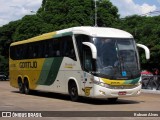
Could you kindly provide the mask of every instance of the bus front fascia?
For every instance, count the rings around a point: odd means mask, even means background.
[[[150,59],[150,51],[148,47],[142,44],[137,44],[137,46],[144,49],[145,51],[145,53],[146,59]]]

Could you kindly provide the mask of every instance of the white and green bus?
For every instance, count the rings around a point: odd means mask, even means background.
[[[10,85],[19,89],[19,92],[29,94],[31,90],[36,90],[52,92],[65,94],[69,94],[72,101],[77,101],[80,96],[95,98],[102,98],[111,100],[116,101],[119,97],[136,96],[141,93],[141,79],[139,58],[138,53],[137,46],[145,49],[146,57],[148,60],[150,56],[149,49],[145,46],[140,44],[136,44],[134,39],[132,35],[127,32],[117,29],[112,28],[96,27],[87,27],[83,26],[81,27],[75,27],[48,33],[22,41],[12,43],[10,46],[9,69],[10,75]]]

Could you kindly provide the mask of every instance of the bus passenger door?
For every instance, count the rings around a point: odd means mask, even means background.
[[[92,83],[93,79],[93,75],[91,74],[93,70],[93,62],[91,50],[88,46],[83,45],[83,58],[82,62],[83,70],[83,78],[82,85],[82,89],[84,93],[84,96],[91,96],[89,97],[93,96],[93,81]]]

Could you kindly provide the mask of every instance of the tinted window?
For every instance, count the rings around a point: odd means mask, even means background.
[[[90,42],[90,37],[86,35],[82,35],[80,34],[75,36],[76,40],[77,48],[78,48],[79,56],[81,63],[82,69],[84,64],[83,63],[83,53],[84,47],[83,49],[84,45],[83,46],[82,42]]]
[[[73,44],[72,37],[70,36],[64,36],[64,37],[49,39],[49,40],[34,42],[20,45],[12,46],[10,48],[10,55],[11,59],[19,60],[20,59],[27,59],[40,58],[57,57],[68,57],[72,59],[76,60],[75,52]]]

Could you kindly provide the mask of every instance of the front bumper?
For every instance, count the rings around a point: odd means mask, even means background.
[[[137,87],[130,89],[111,89],[100,86],[95,84],[94,86],[93,97],[96,98],[114,98],[125,97],[129,97],[136,96],[140,95],[141,91],[141,85],[137,86]],[[118,94],[120,93],[127,93],[125,94]]]

